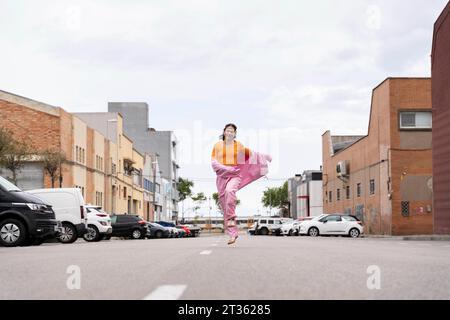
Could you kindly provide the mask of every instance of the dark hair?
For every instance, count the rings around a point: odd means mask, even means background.
[[[220,139],[224,141],[225,139],[225,134],[224,134],[226,129],[229,127],[233,127],[236,132],[237,130],[237,126],[234,124],[232,123],[228,123],[230,124],[225,125],[225,127],[224,127],[222,135],[221,134]]]

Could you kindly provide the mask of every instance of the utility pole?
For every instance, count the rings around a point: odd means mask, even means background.
[[[152,161],[153,169],[153,195],[152,202],[154,214],[154,220],[157,220],[155,219],[156,217],[156,171],[157,157],[160,155],[157,153],[155,153],[154,158],[155,156],[153,163]]]

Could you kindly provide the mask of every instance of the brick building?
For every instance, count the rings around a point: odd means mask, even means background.
[[[433,110],[433,170],[434,174],[433,181],[434,203],[434,232],[437,234],[450,234],[450,131],[450,1],[435,23],[433,40],[432,59],[432,88]]]
[[[122,118],[119,114],[115,114],[104,121],[105,126],[111,126],[109,135],[105,135],[98,131],[91,128],[81,117],[68,113],[63,109],[6,92],[0,90],[0,126],[10,130],[16,140],[26,142],[31,146],[34,156],[30,158],[18,176],[18,186],[25,190],[52,187],[50,178],[43,169],[42,159],[38,154],[49,148],[63,152],[67,159],[62,165],[62,181],[55,184],[55,187],[80,187],[86,202],[102,206],[109,213],[130,213],[143,215],[143,199],[142,176],[144,156],[133,148],[133,142],[123,134]],[[3,169],[1,175],[9,176],[7,170]]]
[[[429,234],[433,233],[431,122],[431,78],[388,78],[373,90],[372,100],[368,132],[367,136],[332,136],[328,130],[322,137],[323,157],[323,187],[324,213],[349,213],[359,216],[364,222],[366,233],[373,234],[399,235],[412,234]]]

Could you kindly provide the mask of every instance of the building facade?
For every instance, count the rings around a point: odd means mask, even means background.
[[[301,183],[301,176],[300,174],[288,179],[288,189],[289,209],[289,217],[296,219],[298,218],[297,197],[298,197],[297,190],[298,185]]]
[[[435,23],[434,30],[432,56],[432,88],[433,110],[433,170],[434,174],[433,181],[434,205],[434,232],[437,234],[450,234],[450,126],[450,2],[446,7]]]
[[[432,181],[432,154],[431,145],[432,141],[431,102],[431,78],[388,78],[375,88],[373,92],[368,132],[367,136],[332,136],[328,130],[322,137],[324,213],[352,213],[364,221],[365,231],[370,234],[401,235],[414,234],[431,234],[433,230]]]
[[[323,212],[322,171],[317,170],[310,170],[304,171],[301,176],[301,180],[297,187],[297,193],[296,191],[297,199],[297,218],[304,217],[313,217],[321,215]]]
[[[178,200],[179,200],[177,188],[178,178],[178,171],[179,167],[177,157],[177,146],[178,142],[175,135],[172,131],[158,131],[148,126],[149,112],[148,104],[140,102],[109,102],[107,111],[120,113],[123,117],[124,121],[124,132],[134,141],[136,148],[142,152],[150,154],[157,154],[159,167],[161,172],[161,176],[169,182],[170,186],[166,188],[169,199],[164,205],[165,210],[169,211],[171,215],[170,219],[176,220],[178,217]]]
[[[59,151],[65,154],[66,159],[61,166],[61,177],[53,187],[75,187],[80,188],[86,202],[102,206],[108,213],[131,213],[143,215],[143,193],[142,184],[143,156],[133,148],[132,142],[123,133],[122,119],[119,114],[107,115],[102,122],[98,120],[95,126],[90,126],[81,115],[68,113],[63,109],[6,92],[0,90],[0,126],[10,130],[16,140],[30,144],[33,154],[25,164],[18,177],[18,186],[25,190],[52,187],[51,179],[44,169],[41,154],[45,150]],[[127,172],[119,169],[127,160],[130,165]],[[8,177],[9,172],[2,170],[1,174]],[[95,130],[98,126],[103,130]]]

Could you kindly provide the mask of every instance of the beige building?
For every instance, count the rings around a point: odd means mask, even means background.
[[[105,144],[103,147],[105,158],[100,158],[100,163],[103,163],[103,182],[105,186],[103,189],[103,195],[99,189],[99,195],[104,196],[104,206],[109,213],[122,214],[126,213],[144,216],[144,191],[142,187],[142,178],[144,163],[144,156],[133,148],[133,141],[126,136],[123,132],[123,119],[120,113],[77,113],[76,116],[83,120],[86,124],[98,130],[105,139]]]

